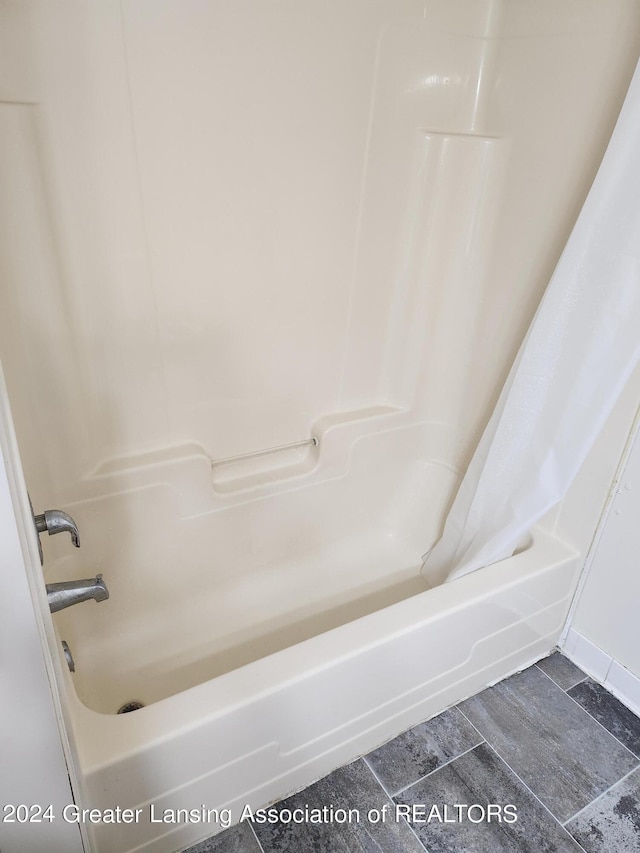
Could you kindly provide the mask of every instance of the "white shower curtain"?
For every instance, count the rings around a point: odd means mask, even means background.
[[[518,543],[535,522],[563,498],[640,356],[640,67],[639,63],[600,169],[502,391],[499,401],[467,470],[445,524],[443,536],[425,557],[423,570],[431,578],[451,580],[511,555]]]

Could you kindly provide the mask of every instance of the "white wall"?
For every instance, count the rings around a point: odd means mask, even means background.
[[[590,563],[571,622],[571,629],[640,679],[640,620],[638,614],[640,594],[640,430],[637,422],[626,460],[621,467],[614,488],[614,492],[592,553]]]
[[[307,439],[320,418],[382,405],[413,409],[417,418],[452,424],[467,453],[488,414],[598,164],[638,55],[640,16],[634,0],[531,3],[457,0],[332,0],[328,2],[201,2],[197,0],[8,0],[0,5],[0,87],[7,141],[0,170],[0,213],[15,223],[9,240],[0,238],[0,345],[28,482],[35,504],[75,502],[104,489],[91,475],[114,460],[127,472],[141,453],[201,450],[204,461]]]

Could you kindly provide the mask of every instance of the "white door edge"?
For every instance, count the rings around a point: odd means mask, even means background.
[[[0,704],[0,752],[2,759],[0,778],[0,847],[3,853],[81,853],[90,850],[82,826],[65,818],[64,807],[74,802],[73,786],[78,790],[74,759],[63,722],[52,650],[56,641],[47,606],[34,529],[3,375],[0,368],[0,575],[2,582],[0,589],[0,684],[3,700]]]

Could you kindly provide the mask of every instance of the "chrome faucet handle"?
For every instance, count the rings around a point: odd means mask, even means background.
[[[54,535],[65,530],[70,533],[72,543],[76,548],[80,548],[80,539],[77,525],[71,516],[61,510],[47,510],[42,514],[38,515],[34,515],[34,521],[37,533],[48,532],[49,535]]]

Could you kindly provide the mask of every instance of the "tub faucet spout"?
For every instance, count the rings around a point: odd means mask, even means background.
[[[53,613],[78,603],[91,599],[99,602],[109,598],[109,593],[101,574],[97,574],[96,578],[47,584],[46,588],[50,611]]]

